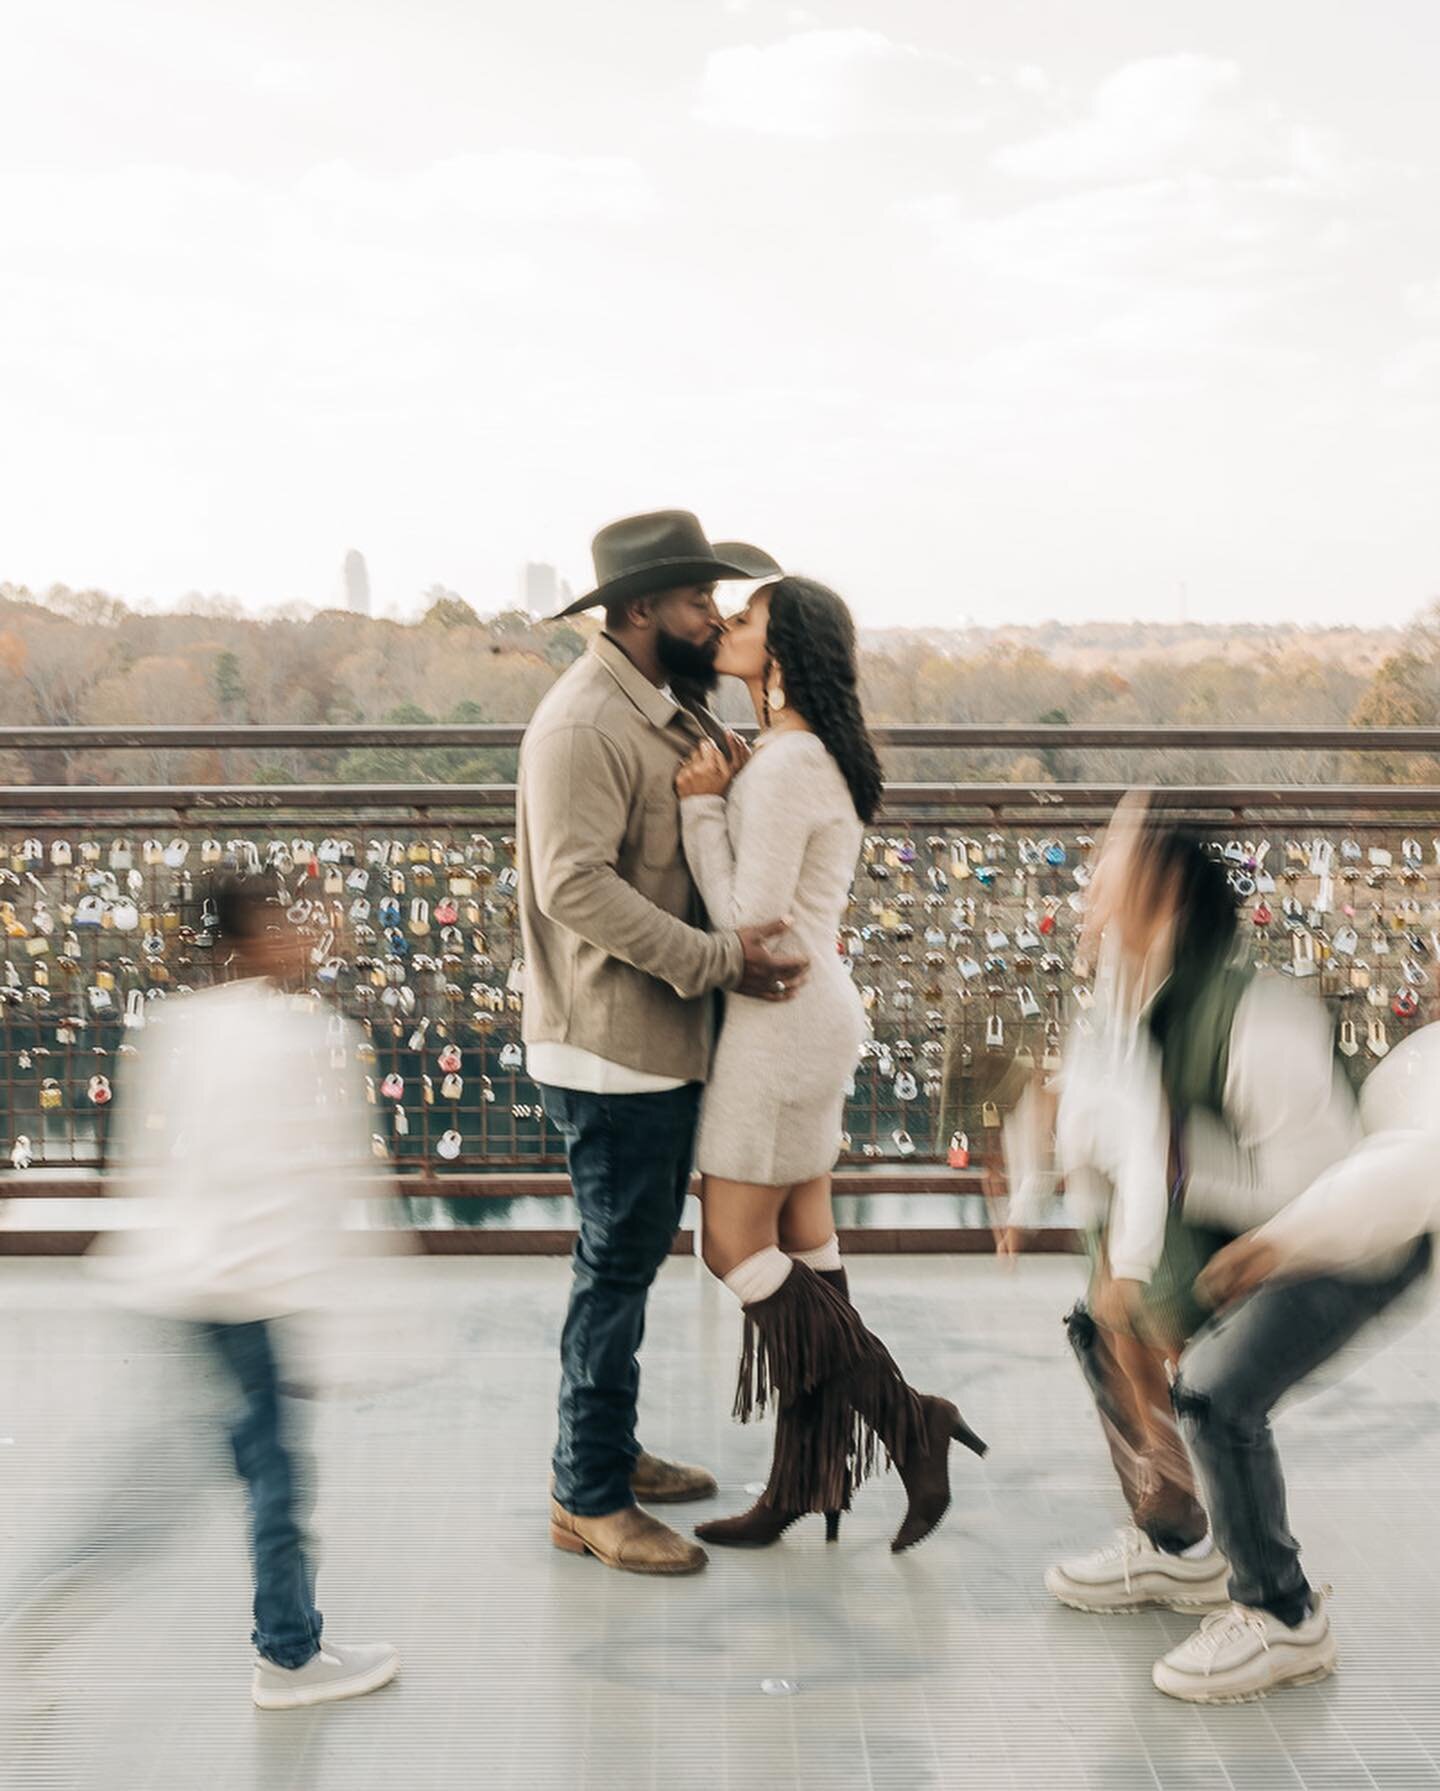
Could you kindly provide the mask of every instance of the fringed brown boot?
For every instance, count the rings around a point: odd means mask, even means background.
[[[709,1520],[695,1526],[695,1533],[701,1540],[722,1546],[759,1548],[773,1545],[800,1517],[823,1509],[826,1542],[837,1541],[842,1513],[850,1509],[851,1483],[847,1466],[841,1499],[834,1507],[808,1505],[801,1509],[789,1510],[774,1501],[777,1462],[793,1455],[796,1446],[787,1432],[816,1423],[819,1394],[814,1393],[787,1400],[782,1396],[778,1404],[776,1434],[771,1467],[765,1490],[752,1508],[733,1517]],[[849,1303],[848,1279],[844,1268],[814,1271],[844,1302]],[[753,1353],[754,1337],[748,1337],[747,1348]],[[745,1323],[748,1335],[752,1322],[747,1316]]]
[[[985,1445],[970,1431],[951,1402],[917,1394],[906,1382],[883,1343],[867,1330],[852,1307],[805,1265],[797,1262],[775,1294],[749,1305],[735,1414],[742,1421],[763,1410],[772,1395],[794,1405],[809,1395],[803,1419],[778,1428],[770,1480],[760,1502],[790,1522],[807,1511],[839,1512],[847,1504],[851,1488],[876,1470],[882,1453],[897,1466],[910,1498],[906,1518],[891,1547],[896,1552],[914,1545],[937,1526],[949,1504],[948,1449],[952,1437],[983,1454]]]

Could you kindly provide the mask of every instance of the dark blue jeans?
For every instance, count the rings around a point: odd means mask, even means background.
[[[554,1456],[555,1498],[564,1509],[582,1517],[604,1515],[634,1503],[629,1481],[639,1449],[635,1434],[639,1380],[638,1352],[643,1338],[648,1291],[674,1240],[690,1180],[702,1085],[691,1083],[675,1091],[610,1097],[548,1087],[541,1089],[548,1118],[564,1138],[579,1220],[570,1303],[562,1336],[558,1439]]]
[[[302,1666],[318,1652],[323,1620],[314,1603],[314,1577],[301,1524],[307,1502],[302,1482],[303,1463],[287,1435],[280,1381],[270,1328],[263,1320],[244,1324],[204,1324],[199,1329],[223,1363],[241,1396],[242,1405],[229,1430],[235,1465],[247,1487],[251,1518],[251,1552],[255,1586],[253,1645],[261,1656],[287,1669]]]
[[[1299,1545],[1289,1531],[1284,1477],[1269,1418],[1278,1400],[1347,1344],[1371,1320],[1408,1290],[1430,1266],[1431,1239],[1420,1240],[1397,1271],[1377,1282],[1330,1276],[1268,1285],[1205,1327],[1183,1352],[1172,1400],[1203,1486],[1215,1538],[1231,1563],[1230,1595],[1236,1603],[1270,1612],[1291,1626],[1303,1620],[1312,1591],[1301,1568]]]

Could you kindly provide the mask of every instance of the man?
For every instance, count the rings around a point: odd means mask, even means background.
[[[768,557],[736,544],[727,557],[711,546],[692,514],[670,511],[623,519],[600,531],[593,544],[597,586],[561,614],[604,608],[605,631],[539,704],[522,747],[517,805],[528,1068],[565,1143],[579,1217],[572,1290],[564,1334],[551,1519],[552,1543],[626,1572],[688,1574],[705,1566],[705,1553],[637,1504],[709,1498],[717,1487],[710,1473],[653,1458],[635,1440],[639,1351],[649,1288],[673,1242],[689,1184],[702,1085],[708,1070],[717,989],[768,1000],[789,1000],[804,978],[807,961],[770,952],[787,919],[736,933],[707,933],[681,845],[675,773],[700,740],[741,751],[704,705],[722,624],[713,596],[717,581],[754,578],[775,567]]]
[[[328,1020],[308,999],[284,993],[309,977],[308,948],[265,879],[230,877],[216,891],[217,951],[228,959],[229,980],[201,992],[171,998],[146,1032],[117,1107],[119,1190],[140,1196],[139,1222],[110,1231],[94,1252],[94,1265],[122,1307],[185,1328],[170,1349],[190,1360],[198,1392],[227,1412],[233,1464],[249,1491],[254,1579],[253,1702],[267,1710],[296,1709],[366,1694],[394,1679],[400,1658],[389,1644],[344,1646],[323,1638],[305,1522],[304,1458],[295,1442],[279,1322],[318,1307],[336,1263],[344,1178],[360,1164],[371,1165],[364,1106],[352,1071],[337,1070]],[[172,1413],[156,1435],[133,1439],[134,1469],[106,1486],[94,1521],[5,1601],[0,1638],[0,1675],[28,1676],[59,1639],[74,1612],[103,1610],[124,1569],[136,1567],[168,1542],[177,1522],[177,1497],[161,1493],[160,1461],[179,1473],[171,1494],[189,1499],[205,1484],[199,1435]]]

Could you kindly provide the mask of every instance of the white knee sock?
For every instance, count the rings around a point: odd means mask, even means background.
[[[743,1305],[749,1305],[765,1299],[776,1292],[790,1274],[793,1266],[791,1258],[774,1245],[749,1256],[724,1277],[725,1284]]]
[[[806,1251],[793,1251],[789,1253],[794,1261],[802,1263],[817,1272],[838,1270],[843,1267],[838,1235],[833,1235],[827,1242],[816,1248]]]

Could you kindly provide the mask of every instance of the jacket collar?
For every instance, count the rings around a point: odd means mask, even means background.
[[[718,743],[723,743],[726,732],[710,713],[702,698],[686,701],[657,687],[641,673],[621,647],[607,635],[601,634],[593,641],[590,651],[596,657],[643,716],[655,727],[663,729],[679,718],[693,729],[703,731]]]
[[[657,728],[664,728],[673,720],[680,709],[678,702],[643,675],[619,645],[607,635],[601,634],[592,644],[591,650],[636,708]]]

